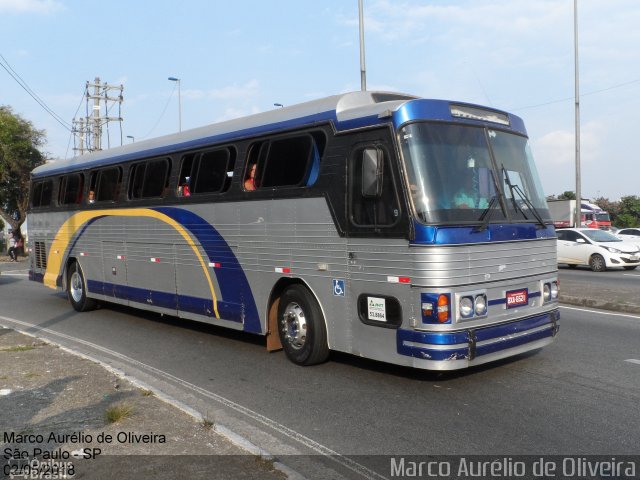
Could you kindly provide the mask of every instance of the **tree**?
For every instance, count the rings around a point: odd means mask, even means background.
[[[634,195],[621,197],[619,203],[619,214],[617,220],[616,226],[623,227],[636,227],[640,225],[640,198]]]
[[[45,131],[35,129],[32,123],[13,113],[12,109],[7,106],[0,106],[0,215],[5,222],[11,226],[14,231],[20,231],[20,226],[24,223],[29,200],[29,189],[30,173],[32,169],[46,162],[46,156],[39,150],[45,143]]]
[[[576,196],[574,192],[572,191],[566,191],[556,197],[558,198],[556,199],[565,200],[575,200],[576,198]]]

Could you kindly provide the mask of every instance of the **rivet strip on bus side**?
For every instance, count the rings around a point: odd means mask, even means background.
[[[411,279],[409,277],[387,276],[387,281],[390,283],[410,283]]]
[[[278,273],[287,273],[285,274],[291,273],[291,269],[287,267],[275,267],[275,272]]]

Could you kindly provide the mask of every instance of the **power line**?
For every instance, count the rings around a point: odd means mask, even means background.
[[[51,116],[62,126],[67,130],[71,131],[71,125],[67,123],[46,104],[28,85],[12,67],[2,54],[0,54],[1,61],[0,64],[15,81],[22,88]]]
[[[158,125],[160,121],[163,117],[177,87],[177,82],[174,82],[174,87],[170,95],[167,100],[161,113],[156,122],[146,135],[140,137],[140,139],[143,139],[148,138]]]
[[[614,85],[597,90],[592,91],[581,94],[580,98],[620,88],[640,82],[640,79],[635,79],[630,81],[619,84]],[[516,111],[540,107],[572,100],[576,98],[572,96],[573,97],[568,97],[554,100],[538,104],[526,106],[515,108],[509,109],[512,111]]]

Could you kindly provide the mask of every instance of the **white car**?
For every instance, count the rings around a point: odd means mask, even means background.
[[[622,267],[627,270],[634,270],[640,263],[640,248],[634,243],[624,241],[612,234],[603,230],[588,228],[568,228],[556,230],[557,239],[558,264],[566,264],[573,268],[579,265],[588,265],[593,271],[600,272],[612,267]]]
[[[640,249],[640,228],[625,228],[618,230],[615,234],[617,237],[626,242],[633,243],[637,245]]]

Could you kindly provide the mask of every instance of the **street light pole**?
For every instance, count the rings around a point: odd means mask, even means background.
[[[173,77],[168,77],[168,81],[172,81],[177,83],[178,91],[179,113],[179,130],[181,133],[182,127],[182,121],[181,119],[182,115],[181,110],[182,112],[181,103],[181,81],[179,78]]]
[[[575,157],[576,179],[576,208],[574,222],[576,227],[580,227],[582,222],[581,213],[581,180],[580,157],[580,115],[579,92],[579,74],[578,51],[578,23],[577,0],[574,0],[574,23],[575,75]]]

